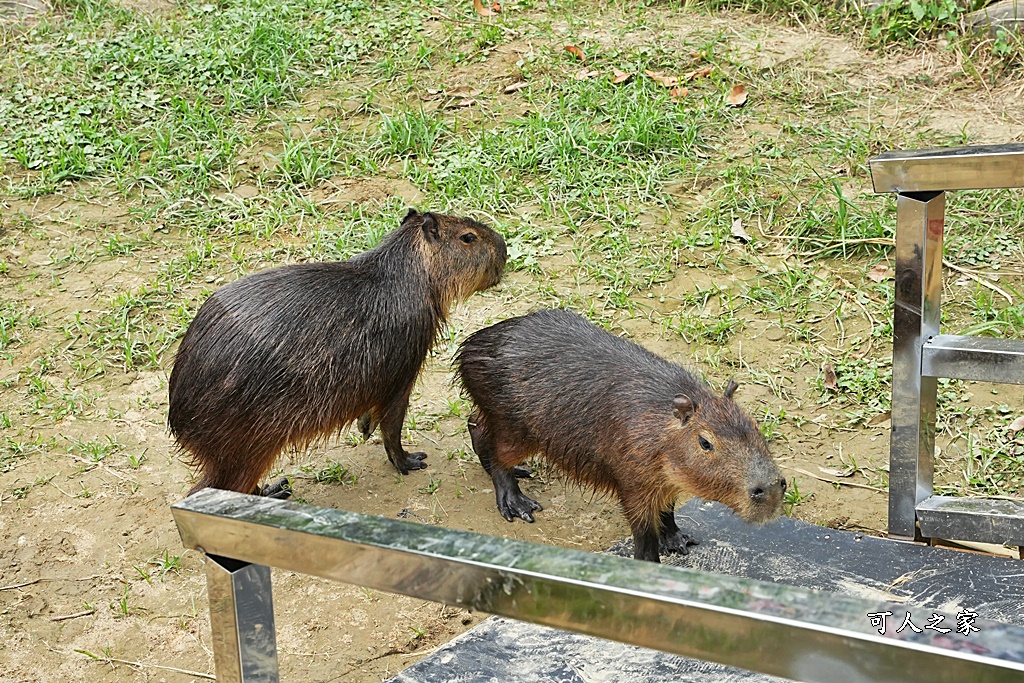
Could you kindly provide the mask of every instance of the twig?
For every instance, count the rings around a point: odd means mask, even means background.
[[[139,662],[104,656],[99,656],[84,650],[75,649],[74,652],[84,655],[95,661],[103,663],[119,663],[139,668],[151,668],[179,673],[209,680],[217,680],[214,675],[169,666]]]
[[[50,622],[58,622],[91,615],[95,613],[95,609],[82,610],[83,611],[72,614],[55,616],[50,618]]]
[[[944,259],[942,264],[955,271],[960,273],[966,277],[977,282],[982,285],[991,289],[1002,296],[1012,305],[1013,301],[1009,294],[997,286],[986,279],[980,277],[965,269],[955,265]]]
[[[42,581],[41,577],[37,579],[23,583],[0,587],[0,591],[12,590],[28,586]]]
[[[798,468],[788,468],[794,471],[818,480],[824,482],[837,485],[861,488],[874,491],[879,493],[886,494],[885,490],[878,487],[839,480],[830,479],[816,475],[808,471]]]

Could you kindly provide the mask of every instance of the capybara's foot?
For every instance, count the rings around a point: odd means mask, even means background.
[[[369,440],[379,423],[373,419],[372,411],[368,411],[358,418],[357,425],[358,428],[365,440]]]
[[[292,491],[289,480],[285,477],[273,484],[269,484],[262,486],[257,486],[253,495],[275,499],[284,500],[288,498],[292,495]]]
[[[512,471],[513,475],[518,479],[532,478],[533,474],[532,470],[526,467],[522,466],[513,466]]]
[[[675,553],[686,555],[689,551],[688,546],[700,543],[697,539],[677,529],[673,532],[660,537],[660,548],[661,552],[666,554]]]
[[[413,470],[424,469],[428,466],[424,461],[428,455],[423,452],[416,452],[412,453],[405,453],[400,456],[397,461],[393,461],[397,469],[403,474],[407,474]]]
[[[519,490],[498,491],[497,500],[498,510],[507,521],[511,522],[517,517],[530,523],[534,523],[533,511],[542,511],[542,506],[536,501],[528,497]]]

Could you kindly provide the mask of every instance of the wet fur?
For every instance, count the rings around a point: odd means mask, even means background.
[[[725,396],[712,393],[707,385],[683,368],[665,360],[635,344],[605,332],[574,313],[558,310],[545,310],[511,319],[474,333],[463,343],[456,360],[458,376],[477,409],[469,421],[474,448],[498,487],[508,484],[504,471],[539,453],[563,470],[571,480],[616,495],[636,536],[665,533],[666,520],[661,513],[672,509],[675,498],[684,491],[723,502],[751,521],[765,521],[780,514],[781,491],[771,490],[765,505],[755,505],[747,493],[754,485],[775,486],[781,479],[757,425],[732,401],[733,383]],[[681,394],[689,398],[695,409],[683,419],[673,414],[673,400]],[[697,443],[700,436],[714,444],[713,452],[704,452]]]
[[[364,414],[380,424],[389,458],[403,472],[418,465],[401,447],[400,434],[410,394],[425,357],[444,324],[451,304],[500,281],[506,257],[505,243],[497,233],[476,221],[410,211],[403,223],[376,248],[343,262],[292,265],[256,273],[220,288],[204,303],[181,341],[169,382],[169,427],[179,446],[188,453],[203,475],[191,492],[208,486],[250,493],[285,446],[303,447],[337,432]],[[468,231],[479,236],[471,245],[459,240]]]

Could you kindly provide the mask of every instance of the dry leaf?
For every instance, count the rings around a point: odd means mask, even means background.
[[[669,90],[670,97],[679,98],[684,97],[689,94],[689,90],[684,87],[674,87]]]
[[[576,80],[584,80],[594,78],[598,76],[599,72],[595,70],[590,70],[585,68],[573,75]]]
[[[869,279],[877,283],[893,277],[892,273],[888,266],[882,265],[876,265],[869,270],[867,274]]]
[[[736,218],[732,224],[731,229],[731,235],[745,244],[751,241],[751,238],[744,229],[741,218]]]
[[[678,77],[670,76],[666,76],[664,72],[646,71],[643,73],[664,87],[673,87],[677,85],[679,81]]]
[[[823,387],[828,390],[835,391],[838,389],[838,380],[833,362],[826,362],[823,369],[825,377]]]
[[[471,106],[476,103],[475,99],[470,98],[466,98],[458,101],[448,106],[447,108],[463,108]]]
[[[855,471],[851,466],[841,470],[834,468],[829,468],[818,466],[818,468],[822,473],[840,478],[844,478],[852,476]]]
[[[494,1],[496,2],[492,2],[491,7],[492,12],[497,13],[501,13],[502,9],[501,5],[498,2]]]
[[[504,94],[511,94],[516,92],[528,86],[528,81],[520,81],[509,85],[504,88]]]
[[[891,411],[887,411],[887,412],[876,415],[867,420],[866,424],[869,426],[879,425],[891,420]]]
[[[683,77],[683,82],[688,82],[697,78],[704,77],[708,77],[712,73],[713,67],[708,66],[701,69],[690,72]]]
[[[624,72],[618,69],[613,69],[613,76],[611,80],[611,84],[620,84],[628,81],[632,78],[634,74],[630,73]]]
[[[474,97],[481,94],[482,90],[473,88],[467,85],[463,85],[452,89],[444,91],[444,94],[451,97]]]
[[[1015,432],[1015,433],[1023,429],[1024,429],[1024,415],[1015,419],[1008,427],[1009,430]]]
[[[586,63],[585,55],[583,51],[580,47],[573,45],[567,45],[563,48],[572,54],[577,58],[583,62]]]
[[[474,0],[474,8],[479,15],[485,17],[494,15],[494,11],[489,7],[485,7],[482,0]]]
[[[727,105],[733,107],[741,107],[747,100],[748,95],[743,85],[735,85],[726,97]]]

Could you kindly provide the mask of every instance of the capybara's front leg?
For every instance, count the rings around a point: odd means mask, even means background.
[[[689,550],[688,546],[697,544],[699,540],[680,530],[675,520],[674,511],[674,505],[670,505],[669,509],[660,513],[660,530],[659,535],[661,551],[667,554],[674,553],[687,554]]]
[[[423,460],[428,456],[423,452],[408,453],[404,449],[401,442],[401,432],[407,410],[412,388],[412,384],[392,400],[390,404],[383,409],[380,422],[380,427],[383,438],[385,449],[389,459],[399,472],[406,475],[412,470],[423,469],[428,466]]]

